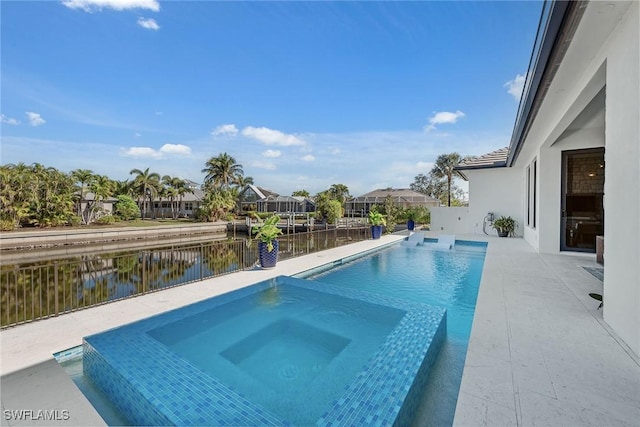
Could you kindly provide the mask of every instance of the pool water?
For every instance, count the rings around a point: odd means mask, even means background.
[[[425,244],[414,247],[396,246],[319,273],[306,273],[298,275],[315,281],[331,283],[337,286],[362,290],[424,303],[447,309],[447,336],[431,375],[421,404],[413,425],[428,426],[452,425],[470,335],[475,307],[486,251],[486,242],[457,241],[453,250],[447,251],[434,249],[430,239],[425,239]]]
[[[138,425],[313,425],[405,425],[412,419],[424,385],[446,335],[445,309],[406,300],[283,276],[273,279],[85,338],[83,346],[83,371],[109,398],[130,423]]]
[[[236,300],[205,309],[206,302],[190,305],[199,315],[176,316],[174,311],[148,319],[150,323],[123,341],[126,346],[133,347],[143,341],[150,345],[149,357],[160,352],[164,359],[177,359],[204,374],[196,380],[217,392],[223,390],[218,402],[231,400],[237,406],[235,391],[260,407],[265,407],[278,416],[269,419],[271,423],[315,424],[321,413],[320,424],[343,423],[346,412],[327,415],[327,408],[345,388],[352,391],[369,386],[369,396],[356,393],[339,398],[335,406],[354,405],[353,394],[361,415],[352,424],[371,425],[373,421],[400,419],[393,418],[379,418],[379,398],[370,398],[380,388],[392,394],[411,395],[410,416],[404,415],[402,425],[452,425],[487,243],[457,241],[454,251],[435,251],[427,238],[424,245],[411,248],[395,246],[365,256],[355,255],[350,260],[296,275],[308,279],[302,289],[278,286],[252,296],[258,311],[250,315]],[[83,362],[68,362],[66,368],[109,425],[136,423],[125,418],[87,376],[79,373]],[[185,367],[148,367],[148,360],[136,350],[127,355],[142,360],[123,362],[122,366],[136,372],[145,370],[156,384],[167,381],[173,384],[181,383]],[[409,364],[385,355],[404,352],[415,358],[414,350],[425,344],[427,353],[421,352],[429,371],[416,365],[410,380],[394,373]],[[445,319],[438,328],[437,312],[430,312],[428,321],[418,317],[401,319],[413,303],[424,309],[424,303],[446,311]],[[363,289],[368,296],[355,305],[352,298],[344,299],[314,291],[319,281],[336,294],[359,296]],[[373,378],[363,378],[362,361],[368,358],[364,373],[371,376],[370,371],[388,372]],[[221,389],[218,382],[208,383],[212,377],[230,385]],[[421,383],[411,383],[418,370],[422,375]],[[421,344],[416,348],[412,334],[420,337]],[[288,409],[297,405],[301,409],[297,415]],[[175,317],[165,322],[157,319],[166,315]],[[346,362],[352,357],[363,357],[356,363]],[[92,358],[85,347],[85,364]],[[331,382],[322,377],[329,372],[333,373]],[[189,391],[184,398],[192,401],[193,391]],[[312,304],[303,309],[302,300]],[[237,332],[243,325],[249,327],[243,332]],[[425,335],[425,329],[438,330]],[[115,353],[127,352],[126,348]]]
[[[248,399],[267,408],[295,425],[303,425],[315,422],[340,395],[404,316],[405,311],[301,288],[281,285],[261,293],[226,304],[149,331],[147,334],[165,345],[176,354],[213,377],[218,378]]]

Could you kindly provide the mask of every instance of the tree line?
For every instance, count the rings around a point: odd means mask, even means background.
[[[27,225],[41,227],[87,224],[96,222],[106,224],[119,220],[129,220],[138,217],[156,216],[155,203],[165,201],[170,205],[171,218],[176,219],[181,215],[180,209],[184,196],[194,190],[186,180],[168,175],[163,176],[148,169],[131,169],[131,180],[118,181],[86,169],[78,169],[65,173],[38,163],[30,165],[20,164],[0,165],[0,229],[8,230]],[[204,196],[197,216],[198,220],[211,221],[228,218],[236,207],[240,191],[248,184],[253,184],[253,178],[244,175],[243,166],[227,153],[222,153],[207,160],[201,172],[205,174],[202,186]],[[453,178],[460,175],[453,168],[463,159],[458,153],[440,155],[428,175],[419,174],[409,186],[414,190],[440,200],[449,206],[461,204],[462,192],[453,182]],[[343,184],[333,184],[326,190],[317,193],[314,197],[317,218],[333,222],[343,215],[345,202],[352,197],[347,186]],[[116,198],[113,211],[110,215],[102,209],[103,202],[109,198]],[[291,196],[310,197],[309,191],[297,190]],[[93,197],[87,197],[90,192]]]

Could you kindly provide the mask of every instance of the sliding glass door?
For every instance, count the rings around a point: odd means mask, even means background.
[[[604,234],[604,211],[603,207],[604,185],[604,148],[566,151],[562,152],[562,207],[561,230],[561,250],[566,251],[595,252],[596,248],[596,236]]]

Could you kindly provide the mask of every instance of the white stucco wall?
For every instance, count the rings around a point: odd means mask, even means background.
[[[635,2],[610,39],[607,48],[607,75],[605,177],[605,244],[604,319],[622,338],[636,354],[640,355],[640,151],[640,5]]]
[[[463,172],[469,179],[469,196],[468,233],[483,234],[483,220],[488,212],[494,213],[494,217],[505,216],[512,216],[517,222],[516,236],[521,236],[523,232],[523,220],[524,180],[522,172],[519,168],[497,168],[491,169],[468,170]],[[487,223],[485,230],[488,235],[497,235],[496,231]]]
[[[469,208],[465,207],[430,207],[431,217],[431,230],[445,234],[454,234],[471,233],[471,229],[469,223]]]

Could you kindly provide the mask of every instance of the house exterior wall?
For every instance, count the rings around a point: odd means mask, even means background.
[[[605,219],[604,256],[606,267],[604,273],[604,319],[636,354],[640,355],[640,117],[640,2],[613,2],[603,7],[600,2],[588,2],[587,9],[527,135],[519,155],[512,167],[495,171],[502,176],[482,175],[478,172],[468,174],[470,181],[470,216],[475,219],[478,214],[473,209],[489,210],[489,204],[496,211],[516,209],[506,197],[497,201],[488,189],[492,187],[496,193],[513,179],[521,190],[519,222],[526,217],[526,170],[535,158],[537,165],[537,227],[524,226],[523,238],[540,252],[560,253],[562,151],[569,150],[605,147],[604,215]],[[576,119],[604,88],[604,125],[575,128]]]
[[[605,177],[605,223],[604,256],[606,268],[604,274],[604,319],[632,349],[636,354],[640,355],[640,169],[640,10],[638,2],[634,3],[612,36],[607,51],[607,79]]]
[[[525,175],[526,166],[536,157],[538,162],[538,215],[539,223],[537,229],[525,229],[524,238],[541,252],[559,253],[560,247],[561,177],[561,151],[605,146],[605,234],[604,319],[635,353],[640,355],[640,248],[640,128],[640,41],[640,14],[638,2],[633,2],[604,42],[581,67],[582,74],[572,76],[574,81],[561,87],[563,96],[551,96],[545,102],[525,143],[527,146],[515,164]],[[605,85],[605,127],[575,130],[567,136],[565,129]],[[577,58],[569,52],[566,60]],[[615,7],[624,7],[621,2]],[[555,89],[552,83],[550,94]],[[574,40],[581,38],[578,33]]]
[[[483,229],[484,219],[488,212],[492,212],[495,218],[502,216],[510,216],[517,221],[516,235],[522,235],[523,227],[523,180],[521,170],[517,168],[498,168],[494,169],[481,169],[464,171],[469,180],[469,210],[468,233],[498,235],[488,222]]]
[[[444,234],[458,234],[471,233],[470,219],[471,220],[468,207],[430,207],[431,219],[430,229],[433,231],[440,232]]]

